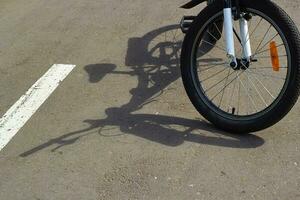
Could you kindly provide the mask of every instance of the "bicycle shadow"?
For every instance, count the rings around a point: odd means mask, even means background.
[[[62,135],[23,153],[19,156],[25,157],[50,146],[57,145],[51,150],[53,151],[74,143],[82,137],[92,134],[98,133],[102,136],[106,137],[119,136],[102,134],[106,127],[115,127],[119,129],[122,134],[131,134],[155,142],[165,145],[174,147],[182,144],[186,141],[209,145],[236,148],[255,148],[264,144],[264,140],[257,136],[251,134],[239,135],[226,133],[217,129],[210,124],[204,121],[187,119],[178,117],[150,114],[134,114],[134,112],[142,109],[145,105],[150,104],[172,83],[180,78],[179,67],[179,62],[181,43],[181,38],[177,39],[179,32],[178,25],[170,25],[152,31],[140,38],[130,38],[128,42],[128,46],[125,65],[131,69],[128,71],[116,71],[117,66],[110,63],[104,63],[88,65],[84,68],[88,75],[90,83],[97,83],[103,79],[107,74],[119,74],[136,77],[138,81],[137,87],[130,90],[132,97],[129,102],[120,107],[107,108],[105,111],[107,117],[103,119],[87,119],[82,122],[88,123],[90,127]],[[210,135],[198,133],[199,131],[208,131]],[[160,36],[161,40],[156,41]],[[180,125],[180,130],[177,129]]]

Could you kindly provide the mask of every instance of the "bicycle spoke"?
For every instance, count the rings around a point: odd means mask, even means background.
[[[222,35],[222,34],[218,27],[215,23],[215,21],[213,24],[216,28],[218,32],[220,35],[221,37]]]
[[[211,36],[212,36],[216,43],[217,41],[218,43],[218,39],[211,33],[207,30],[207,33]],[[225,48],[222,44],[221,47],[222,49],[226,49]]]
[[[213,63],[209,63],[200,65],[197,66],[213,66],[211,65],[215,66],[219,66],[224,65],[224,66],[228,64],[229,63],[224,62],[220,63],[216,62],[211,62]],[[198,62],[201,62],[201,60],[198,60]]]
[[[260,51],[253,55],[252,56],[258,55],[265,52],[270,51],[270,49],[265,49],[267,50]],[[284,46],[283,42],[282,44],[276,46],[276,48],[283,46]]]
[[[233,110],[234,107],[232,105],[234,93],[236,87],[237,79],[236,81],[235,79],[234,84],[231,96],[230,95],[229,104],[230,102],[229,108],[233,108],[231,109]],[[237,77],[237,71],[236,73],[236,79]],[[234,110],[233,112],[232,110],[232,114],[234,114]]]
[[[281,80],[285,80],[285,78],[279,77],[277,77],[263,73],[259,72],[253,72],[249,71],[249,73],[260,75],[265,77],[269,77],[275,79]]]
[[[222,102],[224,95],[226,89],[224,89],[222,93],[221,100],[220,98],[219,107],[218,105],[219,109]],[[228,72],[224,85],[226,85],[228,80],[228,78],[230,74],[230,67],[228,71]]]
[[[255,51],[254,55],[258,54],[257,53],[257,51],[260,51],[268,44],[276,37],[280,34],[278,33],[274,36],[259,49],[259,50]]]
[[[249,76],[247,71],[246,69],[246,73],[245,73],[249,82],[252,84],[255,90],[258,94],[261,99],[266,106],[268,106],[268,105],[265,100],[262,96],[261,94],[253,82],[250,78],[250,74]]]
[[[254,33],[262,21],[264,19],[260,18],[260,20],[254,29],[249,36],[249,37],[246,42],[247,44],[248,41]],[[250,29],[249,28],[249,30],[250,30]]]
[[[247,87],[246,91],[248,99],[247,102],[247,114],[250,114],[251,113],[251,109],[249,113],[250,105],[251,97],[249,93],[250,92],[249,87],[249,81],[247,81]]]
[[[259,77],[258,79],[254,73],[253,76],[261,85],[274,100],[275,98],[273,94],[272,96],[272,94],[266,87],[259,79]],[[251,71],[250,68],[249,71]]]
[[[270,25],[263,37],[256,49],[255,52],[257,52],[257,51],[264,40],[270,29],[271,29],[272,25]]]
[[[238,82],[239,86],[238,89],[239,87],[238,92],[238,105],[237,114],[239,114],[240,110],[240,105],[239,107],[240,103],[240,99],[241,95],[240,90],[240,86],[241,86],[240,82]]]
[[[197,50],[204,55],[201,56],[205,55],[212,59],[216,59],[217,58],[210,56],[212,55],[206,54],[207,53],[199,49]],[[198,57],[197,60],[204,59],[202,57]]]
[[[238,79],[245,90],[247,94],[248,97],[254,106],[254,107],[257,112],[257,108],[254,101],[252,100],[254,99],[250,96],[248,88],[247,90],[245,86],[243,83],[240,78],[239,76]],[[248,107],[249,109],[249,106]]]
[[[228,68],[224,68],[224,69],[212,75],[211,75],[203,80],[199,82],[202,83],[210,79],[223,72]]]
[[[217,47],[219,49],[224,51],[225,53],[226,51],[226,50],[222,48],[207,41],[203,39],[202,41],[212,46],[213,47]]]
[[[216,24],[215,21],[213,24],[217,30],[221,37],[222,37],[222,33],[219,28]],[[224,48],[224,42],[225,41],[221,40],[222,45]]]
[[[237,79],[235,77],[234,79],[229,82],[229,83],[225,85],[225,87],[216,94],[211,100],[212,101],[225,89],[235,80]],[[237,76],[239,77],[239,75],[240,75],[245,72],[244,71],[240,72],[241,73]],[[230,73],[232,74],[235,72]]]
[[[273,67],[251,67],[251,69],[259,70],[266,69],[273,69]],[[285,69],[289,67],[287,67],[280,67],[280,69]]]
[[[261,58],[259,59],[271,58],[271,56],[257,56],[259,57],[254,56],[254,58]],[[278,57],[287,57],[287,55],[278,55]]]
[[[225,64],[222,64],[224,63],[220,64],[217,64],[210,67],[205,68],[196,70],[199,72],[209,71],[207,70],[212,69],[218,67]],[[211,66],[209,65],[201,65],[204,66]],[[199,66],[201,66],[200,64]]]
[[[224,78],[223,79],[219,81],[215,84],[203,92],[207,93],[208,92],[215,87],[221,83],[226,79],[226,77]],[[230,76],[235,72],[233,72],[231,73],[230,74],[229,76]]]

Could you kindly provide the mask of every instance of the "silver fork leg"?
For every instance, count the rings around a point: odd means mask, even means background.
[[[227,55],[230,60],[231,64],[231,65],[235,63],[236,66],[235,48],[234,41],[233,23],[232,13],[232,9],[230,8],[224,8],[223,12],[224,16],[224,24],[225,40]]]
[[[243,59],[247,59],[249,61],[252,55],[252,54],[249,35],[248,24],[247,20],[242,17],[242,18],[239,19],[240,29],[241,39],[243,51]]]

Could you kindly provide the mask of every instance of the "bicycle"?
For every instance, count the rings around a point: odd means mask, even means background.
[[[184,86],[189,98],[199,113],[216,126],[226,131],[237,133],[244,133],[260,131],[277,123],[290,111],[297,101],[300,90],[300,37],[298,29],[286,12],[273,2],[269,0],[210,0],[205,8],[196,16],[184,16],[180,24],[182,31],[186,34],[183,43],[181,53],[181,73]],[[192,0],[181,7],[188,10],[206,1],[204,0]]]

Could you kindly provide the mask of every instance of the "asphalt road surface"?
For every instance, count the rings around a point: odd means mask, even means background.
[[[177,40],[179,45],[183,36],[176,27],[183,14],[194,14],[199,11],[199,7],[190,11],[185,11],[178,8],[185,0],[167,1],[125,0],[64,0],[0,0],[0,112],[1,116],[54,64],[72,64],[76,66],[60,84],[54,92],[6,146],[0,152],[0,200],[39,199],[44,200],[73,199],[204,199],[274,199],[287,200],[300,199],[300,127],[299,102],[281,123],[258,133],[240,136],[222,132],[205,121],[194,109],[186,96],[181,82],[178,61],[178,57],[163,55],[159,48],[162,43]],[[289,14],[299,27],[300,24],[300,1],[276,0]]]

